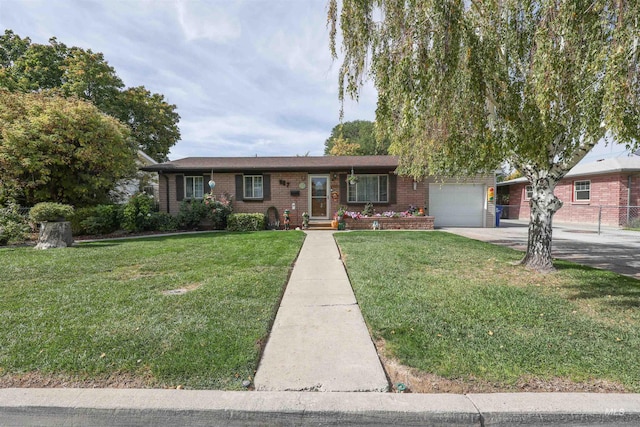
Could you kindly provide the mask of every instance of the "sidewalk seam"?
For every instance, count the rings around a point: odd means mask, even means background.
[[[476,403],[469,394],[465,394],[466,399],[471,403],[476,410],[477,411],[480,423],[480,427],[485,427],[485,420],[482,412]]]

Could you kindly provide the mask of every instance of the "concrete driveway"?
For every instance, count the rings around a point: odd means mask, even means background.
[[[598,228],[577,224],[562,223],[553,225],[553,233],[552,254],[555,258],[567,260],[601,269],[610,270],[621,274],[640,279],[640,232],[622,230],[614,228],[602,228],[598,234]],[[526,251],[528,227],[528,222],[514,220],[501,220],[500,227],[496,228],[460,228],[448,227],[439,229],[470,238],[511,247],[518,250]]]

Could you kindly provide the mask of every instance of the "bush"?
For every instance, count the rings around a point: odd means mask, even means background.
[[[80,221],[80,228],[85,232],[82,234],[92,234],[96,235],[112,233],[120,229],[120,218],[121,210],[119,206],[115,205],[99,205],[91,209],[92,211],[92,215],[88,216]]]
[[[201,200],[193,200],[185,200],[181,202],[180,209],[177,218],[178,226],[183,229],[192,229],[197,228],[201,221],[208,217],[209,209]]]
[[[72,206],[53,202],[41,202],[32,207],[29,213],[29,216],[32,221],[37,223],[51,221],[53,222],[63,220],[73,215],[74,210]]]
[[[266,218],[264,214],[258,213],[238,213],[229,215],[228,220],[227,230],[232,231],[258,231],[266,229]]]
[[[0,209],[0,245],[5,245],[9,243],[19,243],[23,242],[27,239],[31,229],[25,217],[20,214],[18,206],[14,204],[9,204],[8,206]]]
[[[138,193],[130,198],[128,202],[124,206],[122,214],[122,228],[131,232],[147,231],[153,229],[153,215],[155,204],[153,197],[144,193]]]
[[[176,218],[169,214],[164,212],[154,212],[152,216],[153,229],[159,231],[174,231],[178,229],[178,222]]]
[[[208,209],[207,217],[211,220],[212,224],[215,229],[226,229],[228,217],[232,212],[232,198],[227,192],[217,198],[213,195],[207,194],[204,199],[204,204]]]

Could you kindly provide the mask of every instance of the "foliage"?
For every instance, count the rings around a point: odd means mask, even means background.
[[[366,203],[362,211],[362,215],[367,216],[372,216],[374,213],[374,208],[372,203],[371,202],[367,202],[369,203]]]
[[[330,136],[325,142],[325,146],[324,155],[339,155],[337,156],[354,155],[384,155],[388,154],[389,138],[383,138],[379,141],[377,141],[373,122],[360,120],[347,122],[341,123],[333,128]]]
[[[236,232],[240,231],[244,232],[253,231],[260,231],[266,229],[266,216],[261,213],[237,213],[229,215],[228,220],[227,230]]]
[[[399,173],[419,178],[428,175],[446,176],[495,171],[505,160],[528,178],[533,187],[530,250],[523,261],[533,268],[551,269],[551,217],[562,205],[553,193],[556,183],[603,138],[635,146],[640,136],[640,27],[637,20],[640,15],[640,2],[601,0],[586,3],[575,1],[554,2],[542,0],[488,2],[453,0],[409,2],[389,0],[330,0],[331,52],[336,57],[337,29],[341,29],[343,61],[339,72],[340,100],[346,95],[356,97],[365,78],[372,75],[378,94],[376,129],[391,139],[390,153],[399,156]]]
[[[152,215],[153,230],[160,231],[169,232],[178,230],[178,223],[177,219],[173,216],[165,212],[154,212]]]
[[[228,216],[233,212],[232,203],[232,197],[229,193],[225,193],[216,198],[214,195],[210,194],[205,195],[204,202],[208,209],[207,216],[212,222],[213,228],[222,230],[226,229]]]
[[[88,208],[81,208],[76,211],[71,219],[72,227],[72,232],[77,235],[89,234],[90,235],[99,235],[112,233],[120,229],[122,210],[120,205],[106,204]]]
[[[640,283],[636,279],[563,261],[558,261],[558,272],[552,276],[544,276],[512,263],[522,256],[518,251],[436,231],[432,232],[354,232],[336,236],[359,306],[374,337],[384,339],[388,354],[404,364],[429,374],[464,381],[467,386],[490,383],[505,391],[522,391],[519,387],[525,382],[532,384],[569,384],[573,381],[600,384],[604,381],[615,382],[630,392],[640,392],[640,359],[636,356],[640,343],[640,311],[636,310],[640,292]]]
[[[175,112],[176,106],[166,102],[162,94],[153,94],[142,86],[124,89],[123,83],[101,53],[97,53],[77,47],[68,47],[54,37],[50,39],[48,45],[32,44],[28,37],[22,38],[8,29],[0,38],[0,86],[13,91],[29,92],[55,89],[66,96],[74,96],[90,101],[103,112],[118,119],[127,125],[139,148],[158,161],[166,161],[170,148],[181,138],[178,127],[179,115]]]
[[[204,203],[202,200],[192,199],[190,200],[184,200],[181,202],[179,212],[176,219],[180,228],[183,229],[196,229],[200,224],[208,215],[210,210]]]
[[[79,207],[107,201],[109,192],[118,180],[134,173],[135,169],[133,145],[127,128],[114,119],[101,113],[94,105],[82,100],[43,93],[13,93],[0,88],[0,181],[5,189],[3,193],[11,195],[28,206],[43,201],[71,204]]]
[[[30,220],[36,223],[51,221],[65,220],[73,215],[74,209],[72,206],[53,202],[41,202],[32,207],[29,212],[29,216]]]
[[[109,378],[125,378],[140,387],[173,387],[241,390],[243,380],[252,378],[259,362],[260,348],[256,344],[267,339],[289,271],[304,238],[303,232],[238,234],[219,233],[83,243],[54,255],[26,248],[0,249],[0,315],[3,331],[0,335],[0,357],[3,379],[35,372],[44,385],[50,379],[78,380],[91,386],[103,386]],[[164,292],[178,289],[190,290],[182,295],[168,295]]]
[[[15,204],[11,203],[0,209],[0,246],[9,243],[20,243],[26,240],[31,229],[25,217],[19,213],[19,207]]]
[[[138,193],[130,198],[124,207],[122,214],[122,229],[133,232],[148,231],[154,228],[153,214],[155,209],[155,202],[153,196],[148,195],[145,193]]]

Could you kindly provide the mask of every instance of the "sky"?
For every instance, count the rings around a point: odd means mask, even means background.
[[[171,160],[191,156],[226,156],[323,155],[325,141],[339,121],[340,104],[338,98],[338,61],[332,61],[329,49],[329,33],[326,23],[326,0],[30,0],[0,0],[0,26],[37,43],[46,44],[52,35],[68,46],[75,46],[101,53],[128,87],[143,85],[152,92],[163,94],[168,102],[176,105],[180,117],[181,140],[172,148],[169,156]],[[358,101],[345,103],[345,121],[375,119],[376,90],[369,83]]]
[[[180,117],[181,140],[173,146],[169,155],[170,160],[193,156],[268,156],[323,155],[325,141],[339,121],[338,78],[339,61],[331,59],[329,48],[329,33],[326,23],[326,0],[0,0],[0,26],[37,43],[46,44],[53,35],[62,43],[102,53],[127,87],[144,86],[152,92],[163,94],[167,102],[175,104]],[[369,82],[363,89],[358,102],[347,100],[344,107],[344,120],[373,120],[375,116],[376,92]],[[584,160],[589,161],[626,154],[622,146],[599,144]]]

